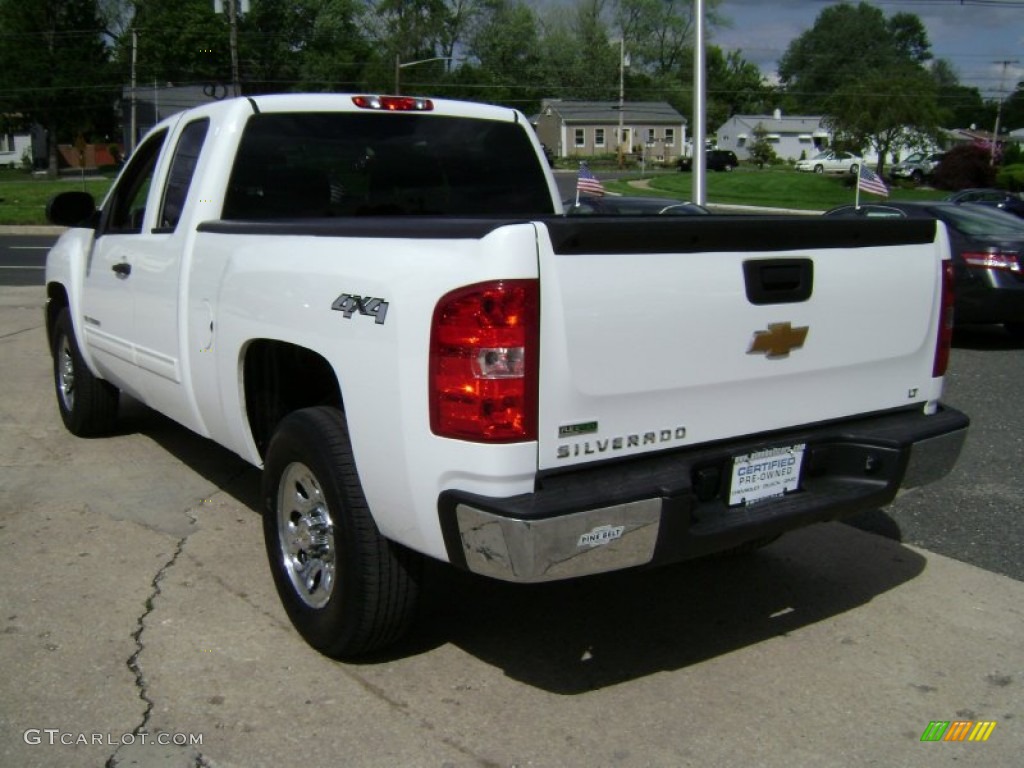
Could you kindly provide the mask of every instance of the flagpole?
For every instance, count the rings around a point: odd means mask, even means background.
[[[579,170],[578,172],[577,179],[577,183],[575,193],[575,207],[579,207],[580,190],[579,189]],[[584,163],[580,160],[580,167],[581,169]]]
[[[859,210],[860,183],[860,166],[858,166],[855,183],[855,210]]]

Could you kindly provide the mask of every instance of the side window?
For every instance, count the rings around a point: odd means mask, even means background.
[[[166,131],[162,131],[148,139],[138,147],[112,192],[105,214],[105,221],[102,227],[103,233],[116,234],[132,234],[141,232],[147,198],[156,162],[166,137]]]
[[[157,226],[159,231],[173,231],[176,227],[183,211],[192,179],[209,126],[208,119],[194,121],[185,127],[178,141],[169,171],[165,187]]]

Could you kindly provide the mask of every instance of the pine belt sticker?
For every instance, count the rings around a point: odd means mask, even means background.
[[[621,538],[624,532],[624,526],[603,525],[595,528],[589,532],[582,534],[579,538],[577,545],[578,548],[588,547],[593,548],[606,545],[612,541]]]

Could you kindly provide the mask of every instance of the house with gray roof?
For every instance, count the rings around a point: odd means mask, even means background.
[[[776,155],[783,159],[798,160],[802,157],[812,157],[831,143],[831,135],[820,116],[784,116],[779,109],[771,115],[734,115],[716,131],[718,148],[732,150],[740,160],[749,159],[749,148],[755,140],[757,131],[763,130],[775,150]]]
[[[540,140],[559,158],[577,157],[581,158],[618,153],[620,144],[618,138],[621,117],[623,153],[652,162],[672,163],[680,156],[685,145],[687,120],[667,102],[625,102],[621,111],[618,101],[578,101],[555,99],[544,99],[538,114],[532,120]]]

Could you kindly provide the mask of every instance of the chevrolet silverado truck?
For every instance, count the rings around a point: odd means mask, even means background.
[[[939,403],[950,349],[953,292],[946,230],[934,221],[763,217],[565,216],[552,173],[529,123],[513,109],[424,98],[336,94],[256,96],[209,104],[166,119],[144,137],[100,206],[85,192],[62,193],[47,206],[51,221],[69,226],[47,257],[45,311],[58,413],[75,436],[110,431],[123,393],[262,467],[263,528],[270,568],[288,616],[309,645],[334,658],[353,657],[386,647],[406,633],[415,615],[427,557],[503,581],[537,582],[668,563],[728,550],[751,549],[799,527],[886,505],[901,491],[942,477],[952,468],[967,432],[968,417]]]

